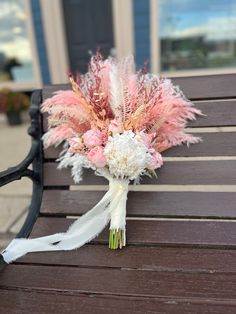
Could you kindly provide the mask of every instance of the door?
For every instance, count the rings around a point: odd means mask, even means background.
[[[98,48],[106,58],[113,47],[113,28],[112,5],[112,0],[63,0],[63,4],[65,24],[69,59],[70,65],[70,69],[72,72],[77,71],[84,74],[87,70],[87,66],[91,53],[95,53]]]

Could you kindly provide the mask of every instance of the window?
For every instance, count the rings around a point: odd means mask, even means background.
[[[213,69],[229,69],[236,68],[236,0],[197,0],[156,0],[158,4],[157,8],[159,16],[157,25],[158,33],[160,59],[159,64],[159,71],[177,72],[189,70],[199,70],[204,69],[209,71]]]
[[[28,30],[29,30],[29,17],[26,13],[26,1],[22,0],[1,0],[0,3],[0,84],[15,83],[11,86],[15,86],[20,83],[24,85],[28,82],[35,82],[36,80],[35,66],[33,60],[36,57],[33,57],[32,47]]]

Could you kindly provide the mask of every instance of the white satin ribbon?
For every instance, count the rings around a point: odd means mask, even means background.
[[[1,253],[6,263],[9,263],[30,252],[54,251],[65,250],[72,250],[80,247],[94,239],[105,227],[111,219],[111,224],[110,229],[120,229],[124,230],[124,234],[125,236],[126,213],[126,205],[128,190],[129,180],[120,180],[112,178],[110,175],[102,173],[98,175],[104,175],[109,181],[109,189],[100,201],[89,211],[78,219],[70,226],[66,232],[62,233],[57,233],[52,235],[31,239],[23,239],[25,238],[14,239],[2,253]]]

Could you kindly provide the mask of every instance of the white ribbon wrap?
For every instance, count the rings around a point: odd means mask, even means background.
[[[31,239],[14,239],[2,253],[1,253],[6,263],[9,263],[30,252],[54,251],[65,250],[72,250],[80,247],[94,239],[105,227],[111,219],[111,224],[110,229],[123,230],[125,236],[126,215],[126,205],[128,190],[129,180],[120,180],[112,178],[111,176],[102,174],[109,180],[109,189],[97,205],[96,205],[89,211],[74,222],[65,233],[57,233],[52,235]],[[124,246],[125,244],[125,237],[124,238]]]

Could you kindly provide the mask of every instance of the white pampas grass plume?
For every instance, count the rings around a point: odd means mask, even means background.
[[[83,169],[83,167],[88,168],[90,167],[90,165],[86,157],[82,155],[76,154],[71,154],[70,152],[66,152],[63,156],[59,157],[57,160],[59,163],[57,168],[60,169],[69,167],[73,167],[71,169],[71,174],[73,178],[75,183],[79,183],[82,179]]]

